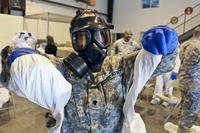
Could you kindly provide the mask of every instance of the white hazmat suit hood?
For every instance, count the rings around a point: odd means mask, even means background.
[[[33,46],[37,41],[37,39],[30,33],[26,31],[21,31],[23,32],[18,33],[13,37],[12,42],[13,43],[15,47],[20,48],[24,48],[24,47],[28,48],[32,48]]]

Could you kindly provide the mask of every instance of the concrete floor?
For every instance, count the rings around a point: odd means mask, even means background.
[[[14,96],[16,106],[15,111],[16,115],[15,113],[16,118],[13,118],[14,116],[13,110],[10,110],[10,120],[7,113],[5,112],[4,111],[4,116],[0,117],[0,133],[47,133],[48,131],[48,129],[44,126],[46,125],[46,121],[44,116],[47,110],[44,109],[40,107],[35,104],[30,102],[23,98],[17,97],[19,96]]]
[[[16,118],[14,118],[8,119],[8,116],[4,115],[3,117],[0,117],[0,133],[46,133],[49,131],[46,127],[46,120],[44,116],[47,111],[47,110],[44,109],[30,102],[23,98],[20,98],[16,96],[14,96],[16,107],[15,111],[16,113]],[[139,112],[144,120],[146,127],[148,133],[166,133],[168,132],[164,131],[163,124],[164,119],[166,118],[168,113],[169,113],[173,106],[170,106],[166,108],[161,105],[156,105],[152,106],[148,101],[150,101],[153,93],[153,87],[149,85],[149,88],[144,90],[140,98],[141,99],[137,101],[136,107],[136,111]],[[178,122],[178,113],[179,109],[176,109],[173,116],[167,121],[170,121],[176,123]],[[176,94],[174,95],[179,95],[179,92],[176,88],[174,92]],[[13,117],[13,113],[14,112],[10,111],[10,116]]]

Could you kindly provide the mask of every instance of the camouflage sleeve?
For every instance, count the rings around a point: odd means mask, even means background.
[[[116,54],[116,41],[115,44],[114,42],[112,46],[111,44],[110,51],[109,49],[110,53],[111,56]]]
[[[10,56],[12,52],[15,48],[11,46],[7,45],[9,46],[4,47],[1,51],[1,59],[0,57],[1,61],[1,66],[2,70],[0,74],[0,80],[3,86],[7,88],[10,80],[10,65],[11,67],[10,60]]]
[[[111,55],[115,55],[124,50],[123,49],[122,47],[123,45],[122,39],[120,39],[115,42],[114,43],[112,47],[113,47],[113,51]]]
[[[132,44],[135,48],[137,50],[141,49],[141,45],[135,41],[132,41]]]
[[[188,128],[192,127],[192,126],[196,121],[200,115],[200,89],[200,41],[196,40],[190,40],[184,44],[182,44],[180,51],[181,67],[180,65],[179,76],[179,89],[181,90],[182,98],[182,102],[181,107],[182,105],[182,110],[180,118],[180,127],[185,129]]]
[[[180,60],[179,53],[180,51],[178,47],[178,54],[176,58],[175,63],[176,63],[174,68],[173,71],[174,72],[178,73],[180,66]]]
[[[180,52],[181,64],[179,72],[180,90],[184,91],[199,92],[200,90],[200,41],[196,41],[192,40],[194,41],[190,41],[182,46]]]
[[[133,81],[134,71],[134,67],[136,56],[138,55],[139,51],[135,51],[126,55],[124,55],[124,57],[122,59],[122,64],[123,76],[123,80],[122,78],[123,82],[123,86],[125,91],[125,94],[127,94],[129,89],[130,88]]]
[[[200,41],[191,41],[187,43],[182,46],[180,52],[181,64],[185,66],[183,67],[195,66],[193,65],[199,64],[200,56]]]

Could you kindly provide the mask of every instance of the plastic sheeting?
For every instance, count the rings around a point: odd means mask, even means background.
[[[51,129],[50,130],[51,133],[59,133],[64,115],[64,107],[67,103],[69,99],[71,94],[71,90],[72,86],[71,85],[56,68],[46,57],[36,54],[27,54],[29,55],[24,55],[17,58],[15,60],[11,65],[10,73],[11,75],[11,80],[10,80],[8,88],[13,91],[18,95],[22,97],[24,97],[33,102],[51,111],[52,115],[56,120],[56,126]]]
[[[162,57],[162,55],[155,55],[143,49],[139,52],[135,62],[134,72],[134,76],[133,83],[127,96],[125,102],[123,109],[123,111],[125,116],[125,120],[123,124],[123,131],[125,131],[121,133],[144,133],[146,132],[144,126],[139,127],[136,124],[138,123],[142,123],[142,120],[137,118],[139,117],[135,115],[135,113],[134,106],[138,96],[141,91],[146,83],[149,79],[160,62]],[[137,120],[139,122],[134,122]],[[124,130],[124,129],[128,129],[129,130]],[[134,128],[137,127],[139,128],[135,128],[137,129]],[[143,128],[144,128],[144,129],[140,129]]]
[[[135,116],[133,121],[132,122],[131,129],[134,129],[130,131],[129,125],[127,125],[128,123],[129,122],[125,121],[122,129],[122,133],[146,133],[146,130],[145,125],[140,115],[141,114],[135,113]]]

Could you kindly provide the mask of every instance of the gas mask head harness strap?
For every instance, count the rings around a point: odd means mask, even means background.
[[[73,49],[77,52],[79,57],[87,64],[85,67],[89,67],[89,69],[93,72],[97,72],[101,70],[101,66],[106,56],[107,50],[111,43],[111,39],[110,30],[114,28],[114,26],[105,22],[105,20],[99,15],[98,15],[97,11],[93,10],[85,9],[87,10],[78,10],[76,15],[71,22],[70,29],[71,38]],[[78,72],[79,76],[86,72],[86,70],[89,70],[81,66],[79,67],[81,68],[77,68],[78,66],[76,68],[72,67],[75,69],[81,70]],[[74,60],[67,64],[73,66],[75,66],[71,64],[73,64],[77,61]],[[80,65],[82,64],[83,65],[85,63],[80,63]],[[83,69],[85,72],[82,72]],[[66,61],[64,62],[68,62],[70,61]],[[75,55],[72,56],[75,57]]]

